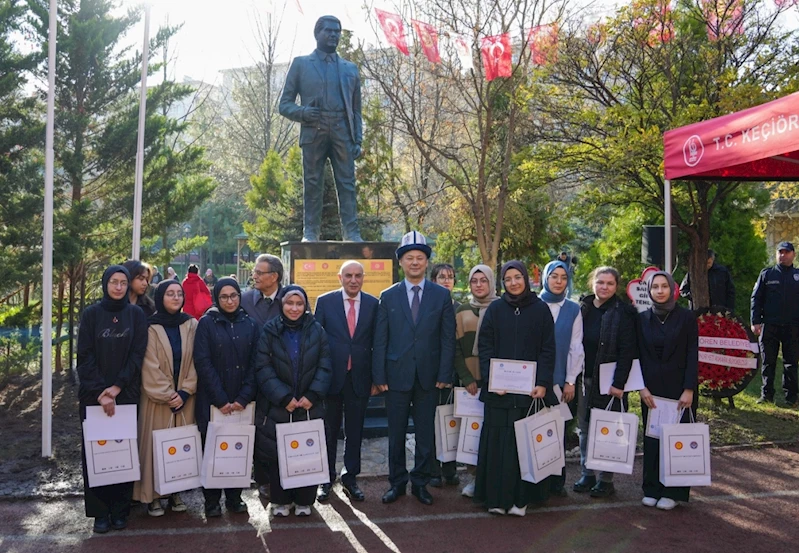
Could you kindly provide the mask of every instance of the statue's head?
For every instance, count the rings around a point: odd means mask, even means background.
[[[314,35],[317,42],[317,49],[329,53],[335,52],[341,36],[341,23],[339,19],[333,16],[327,15],[319,18],[316,23],[314,29]]]

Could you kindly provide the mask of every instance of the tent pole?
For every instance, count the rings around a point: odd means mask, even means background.
[[[46,119],[45,172],[45,196],[44,201],[42,281],[42,457],[50,457],[52,453],[52,320],[53,264],[53,214],[54,182],[54,105],[57,26],[57,0],[49,0],[48,69],[48,87]]]
[[[671,197],[671,181],[666,178],[664,186],[664,245],[665,255],[664,270],[669,273],[673,272],[672,263],[672,250],[673,246],[672,241],[672,234],[671,230],[672,226]]]
[[[149,48],[150,4],[145,2],[145,16],[141,76],[137,150],[135,173],[132,250],[131,259],[140,259],[141,228],[143,183],[144,153],[144,136],[146,115],[147,83]]]

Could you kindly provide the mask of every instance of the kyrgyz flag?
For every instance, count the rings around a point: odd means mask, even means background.
[[[499,35],[484,37],[481,42],[481,55],[483,62],[486,80],[491,81],[498,77],[510,77],[512,73],[510,35],[507,33]]]
[[[388,42],[399,50],[405,55],[409,55],[409,50],[402,20],[399,15],[383,11],[379,9],[375,8],[375,12]]]
[[[528,44],[530,49],[532,62],[537,65],[543,66],[557,61],[558,27],[556,23],[546,25],[542,25],[531,28],[528,34]]]
[[[435,27],[427,23],[416,20],[412,20],[412,24],[416,33],[424,53],[428,60],[432,63],[439,63],[441,60],[438,41],[438,33]]]

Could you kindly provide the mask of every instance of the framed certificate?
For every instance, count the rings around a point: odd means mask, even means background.
[[[535,387],[537,363],[532,361],[523,361],[491,358],[490,362],[489,381],[489,392],[502,392],[526,395],[530,395]]]

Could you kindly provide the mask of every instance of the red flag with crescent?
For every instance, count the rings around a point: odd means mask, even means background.
[[[528,44],[530,49],[532,62],[537,65],[543,66],[557,61],[558,24],[556,23],[546,25],[542,25],[531,28],[528,34]]]
[[[388,42],[407,56],[409,52],[403,23],[400,15],[391,13],[375,8],[375,13],[379,21]]]
[[[483,62],[486,80],[491,81],[498,77],[508,77],[512,76],[511,49],[510,35],[507,33],[499,35],[484,37],[481,42],[481,55]]]
[[[439,63],[441,60],[438,41],[438,30],[432,25],[416,20],[412,20],[412,24],[416,33],[424,53],[428,60],[432,63]]]

